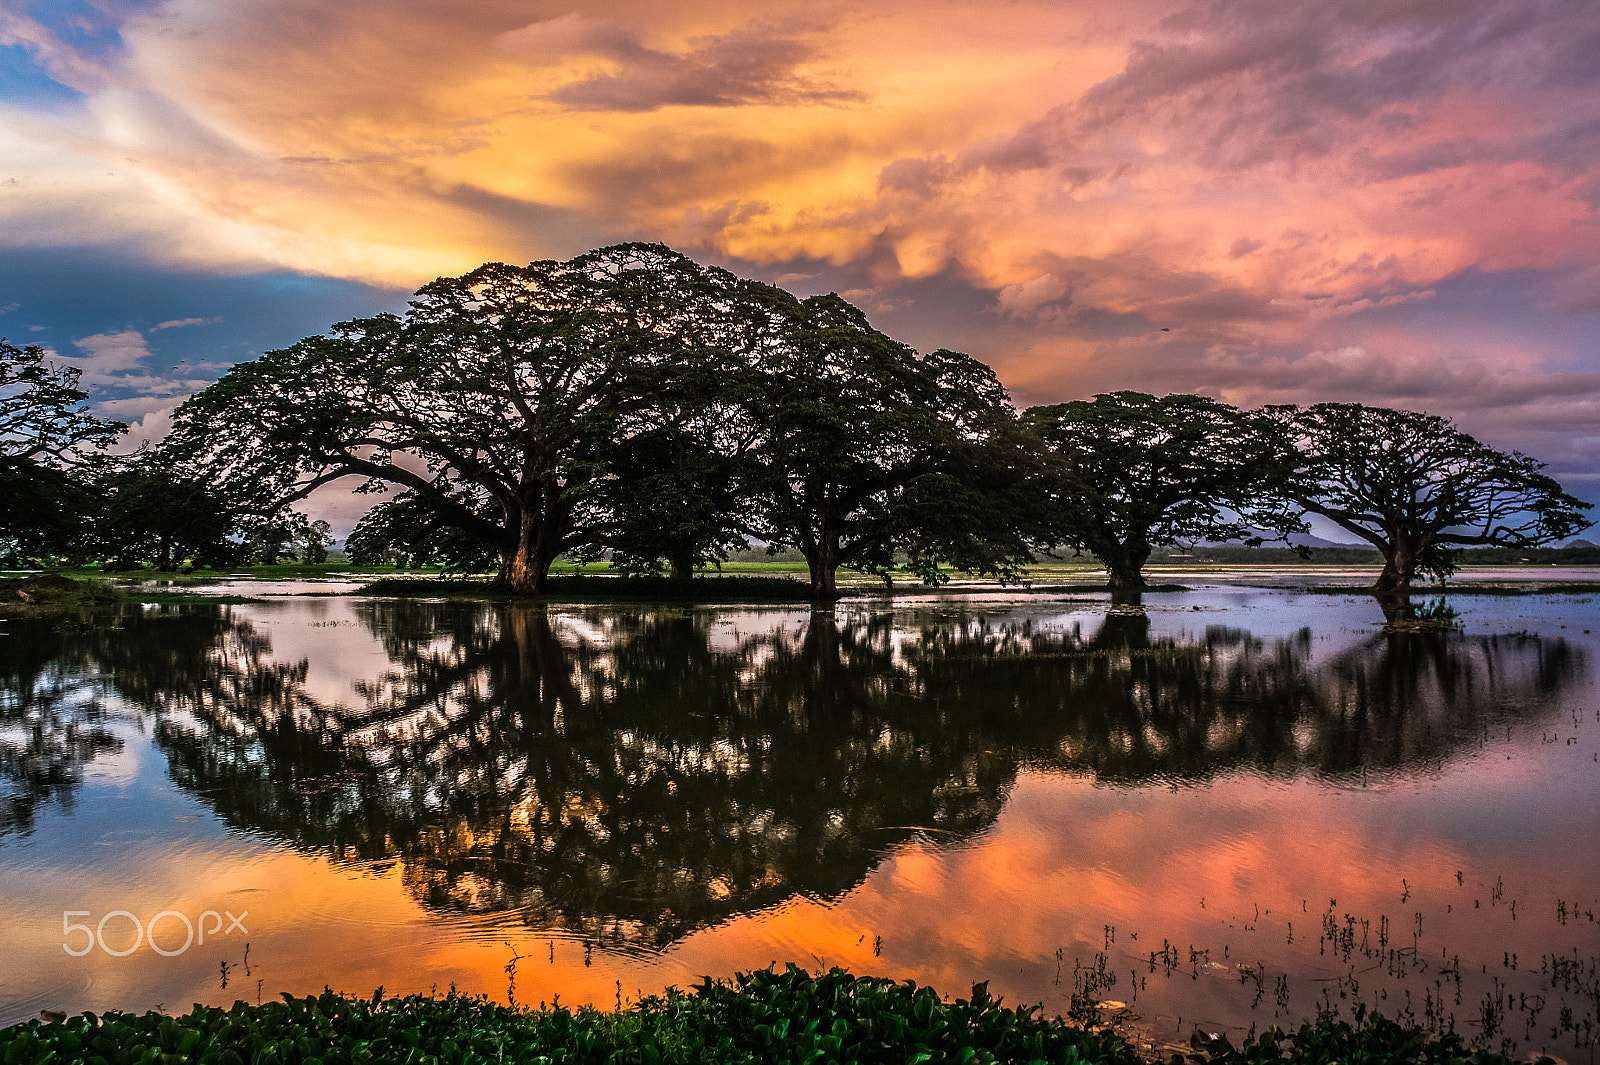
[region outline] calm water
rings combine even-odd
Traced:
[[[278,595],[250,605],[152,606],[0,624],[0,918],[6,931],[0,1024],[54,1010],[146,1009],[336,989],[399,993],[451,986],[515,1000],[602,1004],[778,961],[909,978],[963,996],[973,982],[1054,1013],[1094,1001],[1151,1043],[1184,1042],[1195,1026],[1234,1034],[1364,1002],[1509,1049],[1593,1060],[1600,1001],[1600,645],[1600,610],[1589,595],[1453,596],[1460,633],[1386,636],[1370,598],[1217,584],[1148,597],[1146,614],[1112,611],[1094,594],[900,600],[805,609],[598,607],[551,608],[294,595],[306,586],[252,586]]]

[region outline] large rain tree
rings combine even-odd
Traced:
[[[1091,553],[1105,566],[1112,591],[1132,594],[1145,587],[1143,568],[1156,545],[1184,542],[1240,540],[1259,545],[1268,536],[1279,537],[1304,528],[1280,492],[1256,432],[1233,406],[1195,395],[1155,396],[1131,390],[1097,395],[1091,400],[1035,407],[1024,412],[1021,421],[1047,444],[1054,468],[1052,539]]]
[[[583,561],[609,551],[612,567],[625,574],[656,574],[663,569],[674,579],[688,579],[697,567],[720,564],[758,531],[754,483],[760,472],[754,456],[763,436],[748,407],[760,382],[753,368],[762,346],[761,300],[742,300],[739,329],[724,321],[725,344],[698,348],[659,392],[656,400],[630,421],[627,434],[611,440],[601,454],[607,473],[595,486],[595,499],[604,514],[589,548],[574,555]],[[766,287],[750,285],[746,297]]]
[[[367,490],[400,489],[406,507],[495,550],[503,584],[522,592],[543,591],[554,558],[591,540],[604,521],[592,511],[600,505],[605,453],[670,386],[682,365],[736,333],[726,325],[746,283],[723,271],[703,267],[661,245],[625,243],[564,261],[539,261],[522,268],[490,263],[460,277],[442,278],[420,289],[406,313],[353,320],[238,367],[178,408],[173,439],[177,452],[237,490],[251,509],[266,513],[281,508],[342,477],[360,476]]]
[[[903,564],[926,582],[938,583],[944,566],[1012,578],[1031,556],[1022,535],[1024,516],[1014,508],[1023,476],[1013,443],[1015,412],[991,368],[965,354],[942,350],[923,355],[872,328],[862,312],[835,294],[789,302],[782,312],[790,324],[779,343],[762,348],[758,387],[748,403],[762,436],[756,451],[766,539],[798,548],[807,561],[812,593],[818,598],[834,597],[839,567],[886,574]]]
[[[98,500],[94,485],[105,448],[126,428],[123,424],[95,417],[89,410],[88,394],[79,384],[80,370],[51,364],[40,346],[17,347],[0,339],[0,556],[14,561],[62,553],[79,541]]]
[[[1592,523],[1581,514],[1591,506],[1565,493],[1557,481],[1540,472],[1544,465],[1520,453],[1499,451],[1484,444],[1438,415],[1345,403],[1323,403],[1306,408],[1272,407],[1263,412],[1263,424],[1278,433],[1282,460],[1295,469],[1290,492],[1297,503],[1376,546],[1386,561],[1373,589],[1380,593],[1406,593],[1417,576],[1442,580],[1455,571],[1461,548],[1475,546],[1531,547],[1573,535]]]

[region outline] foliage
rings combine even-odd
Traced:
[[[838,968],[814,976],[790,964],[781,973],[768,970],[737,974],[730,984],[707,979],[689,994],[673,993],[641,1002],[641,1051],[653,1042],[662,1049],[661,1061],[769,1062],[941,1063],[1032,1062],[1133,1063],[1139,1061],[1130,1045],[1110,1032],[1091,1032],[1038,1016],[1035,1007],[1006,1007],[989,995],[986,983],[973,985],[971,998],[946,1001],[934,989],[881,978],[856,977]]]
[[[906,550],[913,573],[930,583],[940,581],[940,562],[1010,577],[1030,555],[1011,522],[1005,495],[984,481],[984,449],[1005,435],[1014,419],[1007,395],[990,368],[964,354],[942,350],[923,356],[872,328],[863,314],[836,294],[785,307],[791,323],[781,343],[766,351],[760,365],[761,384],[750,405],[763,436],[757,452],[763,471],[764,539],[775,546],[796,545],[807,560],[815,596],[832,597],[835,571],[839,566],[886,574],[894,568],[896,548]],[[1011,488],[1009,477],[997,487]]]
[[[83,1062],[99,1065],[301,1065],[418,1061],[452,1065],[481,1061],[544,1063],[551,1065],[664,1065],[680,1063],[927,1062],[987,1062],[1136,1063],[1131,1047],[1115,1035],[1088,1032],[1035,1017],[1035,1010],[1005,1008],[978,984],[971,999],[946,1002],[932,989],[851,975],[838,969],[814,977],[791,966],[785,971],[741,974],[730,984],[708,980],[687,993],[673,990],[617,1014],[558,1006],[529,1013],[461,995],[353,998],[331,993],[252,1006],[238,1001],[229,1009],[196,1005],[187,1015],[86,1014],[46,1025],[35,1020],[0,1031],[0,1059],[7,1065]]]
[[[688,352],[723,342],[719,323],[741,283],[727,272],[704,268],[660,245],[625,244],[592,252],[567,262],[540,261],[521,268],[491,263],[458,278],[440,278],[419,290],[404,317],[386,315],[340,323],[329,336],[313,337],[240,366],[178,408],[173,438],[193,462],[247,491],[257,512],[267,514],[337,479],[357,474],[371,491],[388,484],[412,491],[432,512],[500,554],[502,579],[520,591],[538,591],[555,556],[580,545],[592,532],[600,446],[629,434],[628,418],[650,404]]]
[[[1304,527],[1287,507],[1255,435],[1234,407],[1195,395],[1156,396],[1126,391],[1098,395],[1092,400],[1029,408],[1021,418],[1050,447],[1055,463],[1053,540],[1089,551],[1106,566],[1112,588],[1138,588],[1144,584],[1142,569],[1155,545],[1178,542],[1239,540],[1259,547],[1267,530],[1283,535]]]
[[[228,539],[235,530],[234,518],[225,509],[221,499],[208,484],[177,474],[144,454],[136,457],[106,479],[107,495],[98,511],[94,534],[97,549],[119,569],[129,569],[146,562],[169,572],[185,561],[198,565],[226,564],[238,560],[240,545]]]
[[[0,457],[0,564],[15,566],[63,556],[77,558],[85,555],[84,532],[100,501],[97,491],[78,471],[40,464],[32,460]]]
[[[44,350],[37,346],[19,348],[0,339],[0,560],[15,562],[77,552],[81,533],[97,501],[90,474],[97,453],[109,445],[126,426],[91,416],[87,405],[88,393],[79,387],[80,370],[47,364]]]
[[[761,435],[748,410],[758,383],[745,350],[708,349],[693,352],[663,386],[655,401],[638,412],[629,433],[601,447],[606,474],[595,486],[607,521],[588,549],[572,553],[580,561],[592,561],[608,548],[613,568],[627,575],[655,575],[665,569],[673,578],[688,579],[695,568],[721,563],[731,552],[746,546],[754,527],[751,511],[752,483],[759,473],[753,457]],[[741,329],[745,341],[752,334]]]
[[[333,542],[329,524],[325,521],[312,519],[300,511],[284,510],[266,518],[246,515],[240,522],[243,540],[241,548],[243,558],[252,566],[271,567],[286,565],[319,565],[327,561],[327,546]]]
[[[381,990],[365,1001],[324,992],[321,996],[278,1000],[258,1007],[236,1002],[230,1010],[197,1005],[187,1014],[170,1017],[153,1012],[138,1016],[110,1011],[99,1017],[89,1013],[48,1025],[33,1021],[0,1032],[5,1065],[42,1065],[47,1061],[92,1063],[96,1065],[214,1065],[336,1063],[429,1060],[442,1064],[489,1060],[534,1061],[540,1048],[531,1038],[524,1016],[483,1000],[451,995],[441,998],[381,999]],[[568,1052],[553,1060],[587,1060]],[[545,1027],[552,1034],[560,1027],[552,1022]]]
[[[1225,1036],[1212,1037],[1197,1030],[1190,1043],[1198,1053],[1188,1055],[1188,1061],[1201,1065],[1401,1065],[1510,1065],[1515,1060],[1497,1052],[1469,1047],[1458,1033],[1451,1031],[1436,1036],[1415,1025],[1402,1024],[1357,1005],[1353,1022],[1327,1016],[1302,1024],[1291,1037],[1275,1026],[1256,1036],[1246,1038],[1237,1049]],[[1537,1065],[1554,1065],[1552,1058],[1540,1057]]]
[[[623,572],[690,574],[695,565],[718,561],[754,534],[774,545],[795,544],[808,556],[816,594],[830,596],[839,564],[887,573],[902,549],[920,576],[937,581],[940,561],[1010,576],[1027,553],[972,460],[976,448],[1015,420],[1004,392],[987,366],[946,350],[923,357],[871,328],[862,313],[835,295],[800,301],[784,291],[699,265],[661,245],[625,243],[562,262],[484,266],[460,278],[442,278],[420,289],[405,315],[357,319],[241,366],[178,408],[175,451],[266,516],[340,477],[363,476],[363,490],[400,487],[356,540],[363,555],[460,560],[494,552],[503,582],[521,592],[540,592],[557,555],[592,558],[608,552]]]
[[[1039,1017],[1033,1007],[1006,1008],[979,983],[969,999],[944,1000],[934,989],[839,970],[813,975],[789,965],[782,971],[738,973],[730,983],[708,979],[686,992],[673,989],[616,1012],[556,1005],[530,1012],[459,994],[383,998],[382,988],[364,1000],[331,992],[255,1005],[237,1002],[229,1009],[197,1005],[185,1015],[90,1013],[46,1024],[35,1020],[0,1030],[0,1060],[9,1065],[82,1062],[97,1065],[359,1065],[397,1060],[456,1065],[485,1061],[547,1065],[778,1065],[842,1061],[862,1065],[982,1065],[993,1062],[1134,1065],[1140,1060],[1131,1044],[1110,1031],[1095,1032]],[[1355,1023],[1325,1017],[1304,1025],[1290,1038],[1275,1027],[1236,1046],[1196,1031],[1188,1061],[1201,1065],[1378,1065],[1509,1065],[1511,1058],[1468,1047],[1455,1032],[1439,1036],[1359,1010]]]
[[[429,565],[440,565],[449,571],[478,572],[495,569],[499,562],[499,552],[481,539],[471,536],[452,521],[452,510],[433,505],[435,494],[406,491],[375,506],[362,517],[346,539],[345,548],[352,563],[363,566],[392,563],[408,568]],[[454,505],[475,510],[487,520],[493,520],[487,508],[464,495]]]
[[[1591,506],[1565,493],[1555,480],[1539,472],[1544,466],[1523,454],[1491,449],[1440,416],[1357,404],[1325,403],[1303,409],[1287,406],[1268,408],[1259,423],[1274,436],[1281,460],[1294,469],[1289,491],[1297,503],[1373,544],[1386,558],[1375,588],[1378,592],[1404,591],[1417,575],[1442,581],[1456,570],[1462,546],[1531,547],[1570,536],[1591,524],[1581,513]]]
[[[87,393],[79,387],[80,370],[46,364],[44,348],[33,345],[20,349],[0,339],[0,454],[9,460],[29,460],[45,465],[70,466],[83,462],[86,450],[107,447],[126,426],[97,418],[87,412]]]

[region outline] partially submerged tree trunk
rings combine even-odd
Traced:
[[[1141,540],[1131,539],[1127,542],[1114,544],[1105,551],[1101,559],[1107,570],[1108,584],[1113,594],[1113,602],[1118,601],[1118,596],[1132,595],[1134,603],[1146,585],[1142,572],[1142,567],[1151,555],[1151,546]]]
[[[812,598],[819,600],[837,599],[836,573],[840,550],[837,536],[831,534],[825,527],[824,532],[813,545],[801,545],[807,561]]]
[[[1415,576],[1417,565],[1424,548],[1415,535],[1391,534],[1386,545],[1380,547],[1385,559],[1385,564],[1373,588],[1378,595],[1408,594]]]

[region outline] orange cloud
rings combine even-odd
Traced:
[[[1489,0],[1447,5],[1184,0],[1019,4],[779,2],[759,11],[723,0],[650,5],[624,0],[567,8],[482,0],[442,8],[419,0],[232,4],[175,0],[122,18],[115,47],[92,53],[35,19],[9,14],[0,34],[81,95],[74,103],[0,108],[0,142],[18,185],[0,207],[12,243],[132,243],[152,258],[233,270],[273,267],[408,286],[488,260],[562,256],[619,239],[663,239],[745,269],[851,291],[890,328],[977,350],[1023,392],[1103,377],[1098,369],[1129,358],[1151,374],[1105,381],[1105,387],[1238,388],[1203,377],[1218,360],[1288,359],[1359,346],[1381,361],[1409,356],[1379,344],[1385,330],[1413,350],[1427,338],[1386,311],[1425,308],[1468,275],[1541,272],[1552,310],[1587,314],[1600,264],[1600,130],[1590,121],[1600,94],[1590,57],[1600,41],[1591,12],[1576,0],[1542,0],[1532,18]],[[1485,346],[1476,330],[1447,361],[1457,377],[1517,346],[1541,367],[1563,357],[1551,339]],[[930,284],[971,294],[919,303]],[[1304,378],[1296,398],[1316,398],[1323,381]]]

